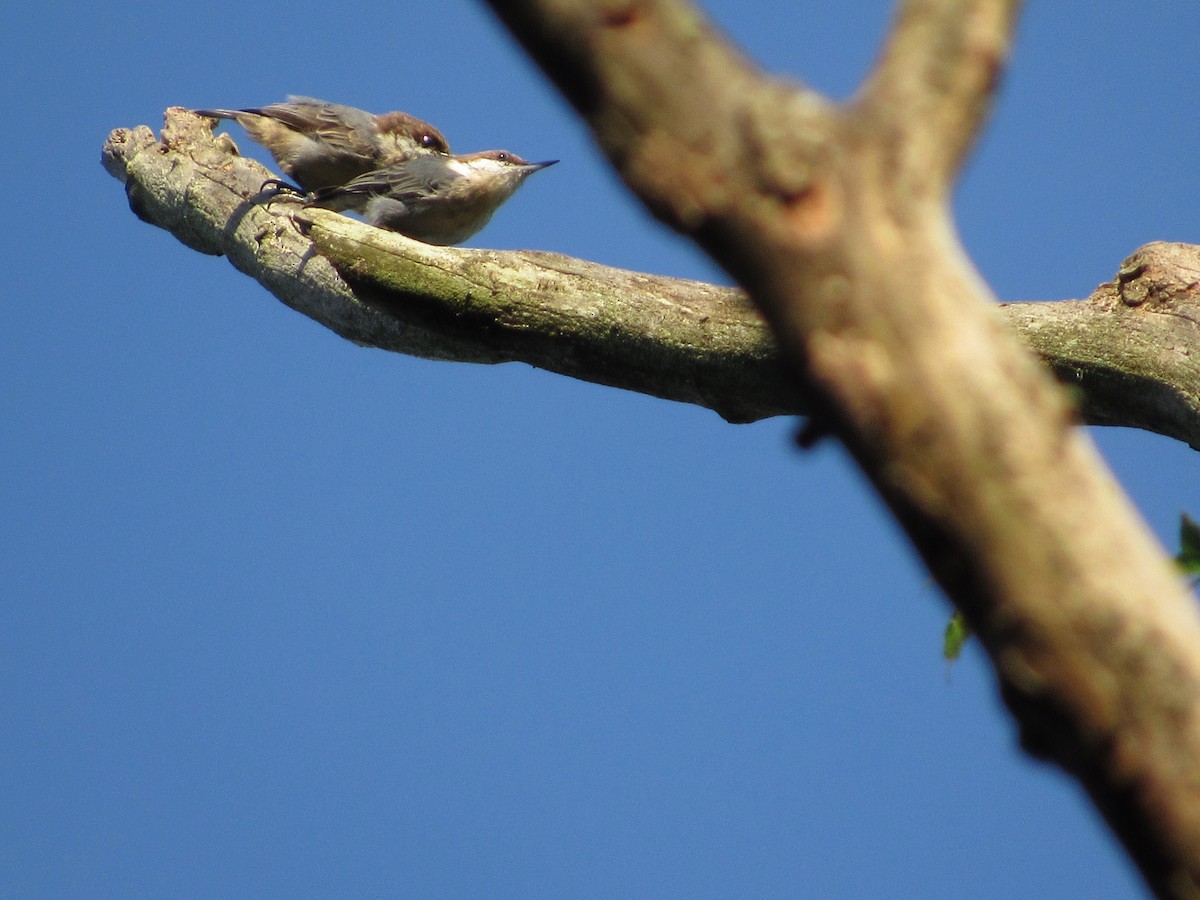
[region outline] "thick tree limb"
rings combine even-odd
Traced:
[[[562,374],[711,408],[732,422],[809,411],[800,389],[788,381],[771,330],[742,290],[615,269],[551,253],[506,253],[433,247],[373,229],[344,217],[313,210],[307,237],[290,223],[296,208],[282,201],[270,204],[258,191],[270,172],[238,154],[228,137],[214,138],[208,121],[179,108],[167,111],[162,143],[146,128],[115,130],[104,148],[104,165],[125,184],[135,212],[202,252],[223,255],[297,310],[357,343],[424,357],[483,363],[520,361]],[[1123,269],[1122,280],[1104,285],[1086,302],[1007,304],[1000,313],[1077,391],[1087,421],[1148,429],[1200,447],[1200,355],[1186,350],[1200,344],[1200,292],[1191,280],[1200,267],[1200,247],[1160,244],[1142,249]]]
[[[965,257],[948,216],[950,183],[989,100],[1018,5],[1010,0],[907,0],[862,101],[838,108],[802,89],[784,87],[755,71],[683,0],[490,0],[495,10],[584,116],[622,177],[654,213],[693,238],[745,286],[767,317],[810,398],[876,485],[945,589],[972,622],[995,663],[1004,694],[1031,751],[1054,760],[1081,780],[1157,893],[1164,896],[1200,897],[1200,618],[1191,597],[1073,419],[1067,399],[995,316],[990,293]],[[883,114],[871,97],[910,99]],[[911,123],[931,112],[933,124]]]

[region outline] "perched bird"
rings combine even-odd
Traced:
[[[392,112],[378,115],[353,107],[301,96],[289,96],[286,102],[239,110],[199,109],[195,113],[213,118],[234,120],[244,128],[252,139],[266,147],[286,174],[308,193],[341,185],[362,174],[421,155],[450,153],[446,138],[437,128],[404,112]]]
[[[557,160],[531,163],[508,151],[494,150],[455,156],[424,154],[359,176],[342,185],[312,192],[305,202],[307,206],[343,211],[352,210],[362,213],[368,223],[431,244],[450,245],[462,242],[484,227],[498,208],[510,197],[532,173],[554,164]]]

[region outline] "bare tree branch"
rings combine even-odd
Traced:
[[[204,253],[223,254],[292,307],[356,343],[423,357],[482,363],[518,361],[566,375],[706,407],[735,422],[809,411],[800,389],[788,380],[770,329],[742,290],[616,269],[545,252],[507,253],[432,247],[318,210],[306,213],[307,237],[290,223],[295,207],[268,201],[258,190],[270,174],[253,160],[238,156],[231,140],[213,137],[209,122],[181,109],[168,110],[162,143],[146,128],[115,130],[105,147],[104,164],[122,181],[138,214]],[[1200,447],[1200,354],[1186,352],[1200,342],[1200,292],[1191,280],[1200,266],[1200,247],[1160,244],[1144,248],[1124,266],[1122,280],[1103,285],[1088,301],[1004,305],[1000,313],[1078,392],[1087,421],[1148,429]]]
[[[983,124],[1008,51],[1009,38],[1022,4],[1017,0],[983,3],[972,0],[912,0],[902,3],[876,68],[865,82],[851,113],[875,138],[869,143],[885,151],[892,160],[892,171],[915,184],[928,183],[930,193],[944,194]]]
[[[926,94],[874,124],[861,110],[837,110],[802,89],[788,90],[751,69],[684,0],[490,0],[495,10],[591,124],[603,150],[650,210],[694,238],[743,285],[766,315],[814,403],[892,508],[939,581],[975,627],[995,664],[1003,691],[1030,751],[1054,760],[1081,780],[1157,893],[1166,896],[1200,896],[1200,618],[1191,597],[1073,419],[1066,397],[996,317],[991,296],[957,242],[938,178],[916,183],[908,176],[922,166],[951,175],[979,121],[995,77],[976,77],[1003,59],[1014,6],[1007,0],[912,0],[901,8],[900,29],[925,14],[941,38],[925,46],[897,37],[895,59],[909,58],[920,76],[907,88],[886,57],[869,92],[879,97]],[[895,118],[931,109],[942,122],[898,156]]]
[[[770,331],[741,290],[626,271],[550,253],[485,251],[430,246],[321,210],[304,211],[282,199],[272,203],[259,189],[272,174],[255,162],[239,156],[228,137],[213,138],[211,122],[179,108],[168,110],[161,144],[146,127],[112,132],[102,156],[107,170],[123,182],[135,213],[204,253],[225,254],[237,268],[255,278],[287,304],[356,343],[424,357],[482,363],[521,361],[562,374],[709,407],[733,422],[804,410],[802,399],[786,377]]]
[[[1082,406],[1088,421],[1096,424],[1129,425],[1174,436],[1200,449],[1190,425],[1200,407],[1200,256],[1200,249],[1194,245],[1160,242],[1145,246],[1125,260],[1113,281],[1100,285],[1087,300],[1050,303],[1007,304],[1001,308],[1008,322],[1053,368],[1063,382],[1082,391]]]

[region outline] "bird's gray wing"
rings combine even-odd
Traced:
[[[277,103],[245,111],[274,119],[289,127],[324,143],[335,150],[359,157],[374,158],[378,152],[374,116],[369,112],[353,107],[300,96],[288,96],[286,103]]]
[[[378,169],[359,176],[339,187],[317,192],[317,199],[338,194],[361,196],[385,196],[410,205],[429,198],[458,176],[448,169],[435,158],[418,157],[399,164]]]

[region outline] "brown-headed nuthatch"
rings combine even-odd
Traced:
[[[368,223],[430,244],[451,245],[463,242],[484,227],[498,208],[515,192],[530,174],[553,164],[558,161],[531,163],[508,151],[494,150],[458,156],[422,155],[362,175],[342,185],[312,192],[305,205],[339,211],[353,210],[362,213]]]
[[[244,128],[252,139],[266,147],[283,170],[304,190],[310,192],[342,185],[360,175],[420,155],[450,153],[447,141],[437,128],[404,112],[394,112],[378,115],[353,107],[305,97],[289,96],[286,102],[239,110],[199,109],[195,113],[213,118],[234,120]]]

